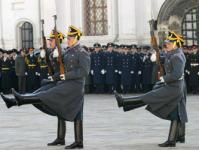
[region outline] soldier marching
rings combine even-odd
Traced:
[[[180,83],[179,98],[175,94],[168,90],[178,101],[171,102],[172,107],[166,112],[166,107],[162,110],[157,110],[153,105],[154,101],[150,101],[151,99],[155,100],[165,99],[161,97],[154,97],[153,92],[157,90],[166,97],[164,92],[164,87],[169,86],[172,77],[165,76],[161,78],[161,82],[157,82],[157,65],[154,60],[155,50],[148,45],[122,44],[120,45],[110,42],[105,45],[96,42],[92,47],[88,48],[79,44],[79,41],[82,34],[80,30],[71,25],[67,34],[67,45],[69,46],[66,50],[56,45],[57,39],[61,45],[65,36],[60,32],[52,31],[49,39],[50,47],[35,49],[31,47],[27,49],[21,49],[18,51],[14,49],[6,51],[0,48],[0,85],[1,95],[8,108],[15,106],[19,106],[27,104],[31,104],[43,112],[56,117],[58,121],[57,126],[57,138],[52,142],[48,143],[48,146],[65,145],[66,125],[66,121],[74,121],[75,142],[65,147],[65,149],[83,148],[83,119],[84,91],[88,93],[105,94],[103,93],[111,94],[115,91],[125,94],[130,93],[135,93],[148,92],[148,98],[145,94],[138,97],[134,97],[124,98],[116,93],[116,97],[119,107],[123,107],[124,111],[128,111],[148,104],[147,110],[159,117],[164,119],[171,120],[170,132],[167,142],[158,145],[162,147],[172,147],[176,145],[176,142],[185,143],[185,124],[187,120],[185,105],[186,101],[185,87],[184,83]],[[168,75],[172,70],[169,66],[171,57],[178,56],[183,62],[179,68],[186,68],[183,70],[178,70],[182,76],[173,82],[179,82],[185,79],[188,91],[196,94],[199,90],[199,53],[198,46],[183,46],[183,50],[178,40],[172,40],[180,36],[172,32],[170,36],[175,36],[168,40],[166,44],[178,42],[176,47],[170,52],[166,51],[167,47],[162,50],[160,58],[161,63],[165,65],[165,70]],[[15,98],[9,98],[3,94],[14,94]],[[65,72],[61,72],[64,67]],[[75,94],[73,88],[77,90]],[[60,67],[62,62],[63,68]],[[179,104],[177,108],[175,104]],[[152,106],[155,110],[151,110]]]

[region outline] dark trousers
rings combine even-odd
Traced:
[[[26,91],[26,77],[24,76],[18,76],[18,89],[19,93],[24,94]]]
[[[98,94],[103,94],[104,92],[104,85],[102,84],[95,84],[95,93]]]

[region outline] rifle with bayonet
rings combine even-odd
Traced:
[[[46,51],[46,55],[47,53],[47,47],[46,38],[44,32],[44,21],[42,18],[41,22],[42,32],[42,48]],[[47,54],[46,56],[46,60],[48,67],[48,72],[51,77],[53,73],[53,69],[48,56]]]
[[[152,48],[156,51],[156,63],[158,66],[158,70],[157,75],[159,81],[160,77],[164,75],[164,70],[163,66],[160,61],[160,50],[158,46],[157,41],[155,34],[155,19],[154,21],[153,19],[149,21],[150,27],[151,44]]]
[[[42,39],[43,47],[42,45],[43,49],[47,50],[45,49],[47,49],[46,38],[44,32],[44,20],[42,18],[41,22],[42,32]]]
[[[60,43],[60,39],[58,37],[57,27],[56,24],[57,16],[55,15],[52,17],[54,18],[54,22],[55,26],[54,25],[54,30],[53,30],[55,38],[56,46],[57,47],[59,56],[58,55],[58,60],[60,67],[60,75],[63,75],[65,73],[64,68],[64,66],[62,58],[62,52]]]

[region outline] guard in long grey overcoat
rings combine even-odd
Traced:
[[[166,45],[168,50],[166,56],[164,64],[165,71],[165,75],[160,78],[161,80],[157,82],[152,91],[142,95],[135,97],[122,98],[121,96],[116,93],[115,95],[118,103],[119,107],[123,106],[124,111],[131,110],[142,106],[147,105],[146,109],[158,117],[167,120],[171,120],[170,132],[168,140],[164,143],[158,145],[161,147],[172,147],[176,146],[176,141],[178,126],[186,122],[187,122],[186,101],[186,89],[184,79],[184,69],[186,61],[185,57],[180,47],[183,41],[180,36],[173,32],[170,32],[168,38]],[[183,139],[179,142],[184,142]],[[183,134],[185,133],[180,133]],[[180,135],[183,136],[185,135]]]
[[[22,95],[13,90],[13,93],[16,99],[10,99],[1,94],[3,99],[9,107],[16,105],[20,106],[26,104],[42,104],[49,108],[49,110],[57,116],[67,121],[75,121],[80,111],[84,111],[83,110],[84,90],[85,78],[88,74],[90,70],[90,59],[89,55],[82,47],[78,42],[81,36],[81,31],[73,26],[70,26],[70,28],[67,39],[72,39],[74,40],[71,45],[67,50],[64,55],[63,59],[64,63],[65,74],[61,74],[60,77],[61,80],[57,82],[55,86],[45,90],[41,90],[40,92],[34,92],[36,93]],[[75,142],[68,148],[83,148],[83,129],[82,120],[80,121],[78,120],[75,124]]]
[[[35,91],[34,90],[34,94],[43,91],[45,91],[55,86],[60,79],[60,67],[58,60],[58,55],[55,53],[57,52],[55,40],[55,36],[52,31],[49,39],[48,40],[51,48],[44,50],[41,51],[40,55],[43,55],[42,52],[45,52],[43,57],[44,57],[48,66],[49,71],[49,75],[48,80],[44,79],[41,83],[42,87]],[[34,104],[34,106],[43,112],[48,114],[50,115],[57,116],[58,120],[57,125],[57,138],[52,142],[48,143],[48,146],[63,145],[65,144],[66,127],[66,123],[65,120],[55,114],[49,107],[42,103],[38,103],[40,104]],[[61,35],[63,35],[60,31],[58,34],[58,38],[60,42],[60,45],[62,42],[64,37]]]

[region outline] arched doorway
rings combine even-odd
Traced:
[[[193,41],[195,37],[193,36],[196,36],[195,31],[198,30],[195,26],[194,28],[194,23],[191,23],[192,24],[190,28],[189,29],[187,28],[183,26],[185,26],[184,23],[188,25],[189,24],[188,22],[190,21],[185,21],[186,15],[187,13],[188,17],[190,13],[194,13],[191,11],[193,8],[194,12],[197,7],[198,9],[199,4],[199,0],[165,0],[159,12],[158,18],[157,19],[158,33],[160,41],[162,41],[165,35],[165,31],[172,30],[185,35],[185,41],[189,42],[187,38],[189,38],[189,36],[186,36],[188,34],[192,34],[191,38],[192,38]],[[189,30],[190,30],[195,33],[189,33]],[[197,43],[195,40],[192,44],[196,42]],[[193,22],[193,20],[191,21]],[[191,42],[190,43],[191,45]]]
[[[21,25],[20,30],[21,44],[21,48],[28,48],[33,47],[33,28],[32,24],[28,22],[25,22]]]

